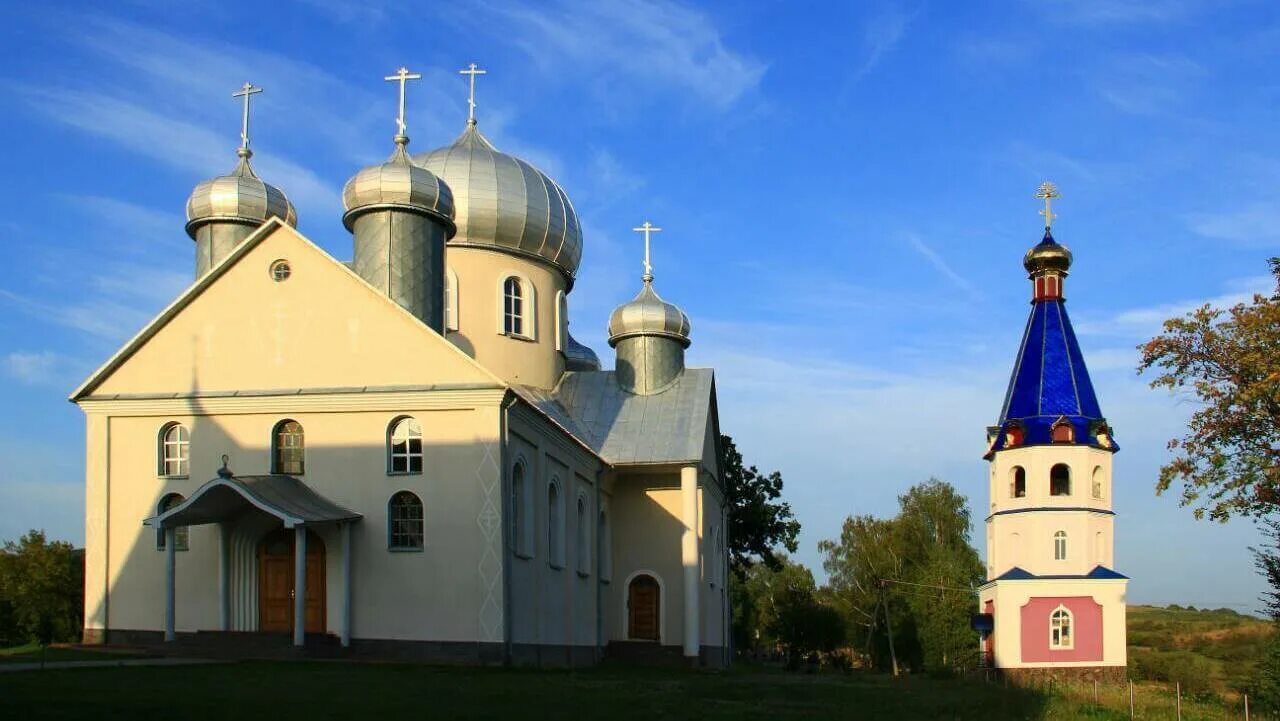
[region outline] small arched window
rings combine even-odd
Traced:
[[[424,546],[424,507],[418,496],[408,491],[400,491],[391,497],[388,506],[388,548],[395,550],[421,550]]]
[[[1050,479],[1050,496],[1071,496],[1071,487],[1070,468],[1065,464],[1056,464],[1051,468]]]
[[[1023,442],[1023,430],[1020,426],[1011,425],[1005,430],[1006,442],[1006,447],[1009,448],[1020,446]]]
[[[1067,559],[1067,534],[1060,530],[1054,534],[1054,560],[1063,561]]]
[[[444,282],[444,326],[447,331],[459,331],[459,317],[458,312],[459,294],[458,279],[455,272],[451,268],[446,271]]]
[[[157,515],[177,506],[185,500],[181,494],[171,493],[164,496],[157,505]],[[189,551],[189,528],[184,526],[175,528],[175,551]],[[165,550],[166,546],[165,528],[156,530],[156,544],[157,550]]]
[[[1051,614],[1050,621],[1050,649],[1073,649],[1073,620],[1071,612],[1060,604]]]
[[[577,565],[577,570],[580,575],[588,575],[590,571],[591,556],[590,549],[590,526],[586,500],[582,495],[578,497],[576,509],[575,529],[576,545],[575,553]]]
[[[288,419],[278,423],[274,429],[272,447],[273,451],[272,472],[277,474],[298,475],[304,474],[304,456],[305,448],[303,427],[296,421]]]
[[[1024,468],[1020,466],[1015,466],[1011,472],[1011,498],[1022,498],[1026,496],[1026,472]]]
[[[1051,440],[1055,443],[1071,443],[1074,439],[1074,428],[1069,421],[1062,419],[1055,423],[1051,429]]]
[[[189,435],[187,429],[181,424],[174,422],[163,426],[160,435],[159,474],[171,478],[180,478],[189,476]]]
[[[554,567],[563,567],[563,515],[561,511],[561,497],[558,479],[553,478],[548,485],[547,498],[547,542],[548,562]]]
[[[526,497],[527,487],[525,465],[523,461],[517,461],[511,470],[510,501],[510,528],[512,549],[514,553],[524,556],[529,556],[527,536],[527,512]]]
[[[1100,466],[1094,468],[1092,476],[1092,497],[1099,500],[1103,499],[1103,483],[1104,473],[1102,467]]]
[[[611,538],[608,520],[607,511],[602,508],[598,518],[598,534],[600,549],[599,574],[601,580],[607,582],[611,580]]]
[[[525,312],[524,307],[525,303],[523,282],[518,278],[513,276],[505,279],[503,287],[503,330],[507,335],[525,336]]]
[[[390,472],[396,474],[420,474],[423,469],[423,442],[421,429],[417,420],[412,417],[403,417],[393,422],[389,432],[388,450]]]

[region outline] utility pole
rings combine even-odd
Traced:
[[[883,605],[885,613],[885,618],[891,656],[893,675],[897,678],[899,671],[893,637],[889,604],[885,595],[886,582],[882,579],[880,583],[881,604]]]

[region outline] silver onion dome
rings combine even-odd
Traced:
[[[240,224],[256,227],[272,217],[279,217],[289,225],[296,227],[297,219],[295,208],[282,190],[263,181],[254,173],[249,161],[252,153],[246,146],[237,151],[239,162],[230,174],[203,181],[196,186],[188,200],[186,212],[187,217],[186,232],[195,240],[199,227],[214,222]]]
[[[474,122],[469,122],[467,128],[452,144],[414,157],[414,162],[435,174],[452,190],[456,209],[455,219],[457,231],[449,242],[453,246],[490,247],[514,254],[544,259],[559,269],[571,281],[576,273],[582,253],[582,235],[578,217],[568,197],[556,182],[523,160],[500,152],[480,133]]]
[[[413,211],[433,216],[447,227],[449,237],[455,232],[453,195],[449,187],[430,171],[414,164],[400,139],[404,136],[397,136],[396,149],[385,163],[364,167],[348,180],[343,190],[344,217],[343,222],[348,230],[352,230],[355,217],[365,212],[383,209],[397,209]]]
[[[608,327],[610,346],[617,346],[619,341],[636,336],[654,336],[670,338],[677,341],[685,348],[690,344],[691,325],[688,316],[678,307],[661,299],[653,288],[652,281],[646,280],[639,294],[632,300],[616,308],[610,316]]]
[[[566,348],[564,354],[566,361],[566,371],[601,371],[601,363],[596,353],[589,347],[578,342],[572,335],[568,335]]]

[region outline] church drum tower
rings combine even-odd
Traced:
[[[1051,201],[1059,195],[1052,183],[1043,183],[1036,195],[1045,201],[1044,239],[1025,254],[1024,265],[1033,284],[1032,309],[1015,363],[998,424],[988,429],[990,515],[986,518],[988,580],[979,590],[984,661],[1014,676],[1046,676],[1124,680],[1126,661],[1126,577],[1113,570],[1114,514],[1112,507],[1112,456],[1118,448],[1101,410],[1065,307],[1063,286],[1073,255],[1051,235]]]

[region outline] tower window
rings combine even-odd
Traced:
[[[1054,424],[1051,430],[1051,440],[1055,443],[1071,443],[1074,439],[1074,429],[1071,423],[1063,419]]]
[[[524,322],[524,288],[519,278],[509,276],[504,282],[504,332],[510,335],[525,335]]]
[[[272,472],[277,474],[300,475],[304,474],[304,432],[301,424],[293,420],[284,420],[277,424],[273,433],[273,451]]]
[[[1020,466],[1015,466],[1012,470],[1011,497],[1016,498],[1022,498],[1026,496],[1026,472],[1024,468]]]
[[[1063,531],[1057,531],[1054,536],[1054,558],[1058,561],[1063,561],[1067,559],[1067,534]]]
[[[1092,498],[1099,500],[1103,499],[1103,478],[1104,474],[1102,468],[1099,466],[1094,469],[1092,477]]]
[[[187,477],[189,473],[189,435],[187,429],[182,425],[176,422],[167,424],[162,428],[160,440],[160,452],[159,473],[163,476],[173,478]]]
[[[1052,467],[1050,475],[1050,496],[1071,496],[1071,487],[1070,468],[1065,464],[1057,464]]]
[[[402,417],[393,423],[389,435],[389,469],[391,473],[417,474],[423,471],[423,441],[421,429],[417,419],[410,417]]]
[[[448,269],[444,279],[444,318],[446,331],[459,331],[458,304],[458,280],[456,274],[452,269]]]
[[[1020,446],[1023,441],[1023,430],[1016,426],[1011,426],[1006,429],[1005,433],[1006,441],[1005,445],[1009,448]]]
[[[1061,604],[1052,613],[1050,619],[1050,648],[1067,650],[1073,648],[1072,613]]]

